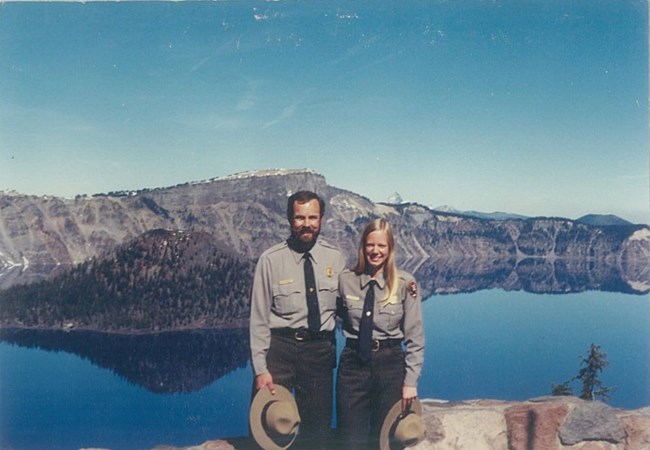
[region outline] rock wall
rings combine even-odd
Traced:
[[[650,408],[630,411],[615,409],[599,401],[588,402],[575,397],[543,397],[523,402],[507,402],[488,400],[477,400],[451,404],[442,404],[432,401],[424,401],[424,418],[427,429],[426,440],[413,450],[616,450],[650,450]]]
[[[411,450],[650,450],[650,407],[634,410],[615,409],[599,401],[588,402],[575,397],[543,397],[522,402],[510,402],[494,400],[474,400],[452,403],[433,400],[423,400],[423,417],[426,427],[426,439]],[[248,439],[212,440],[196,446],[180,448],[167,446],[158,446],[153,450],[242,450],[256,448]]]

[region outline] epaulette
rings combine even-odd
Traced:
[[[288,247],[288,245],[286,241],[284,241],[273,245],[263,252],[263,255],[269,255],[284,249]]]
[[[329,249],[340,251],[337,247],[327,241],[327,240],[320,238],[317,240],[318,244]]]

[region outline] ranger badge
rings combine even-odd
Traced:
[[[329,278],[333,277],[334,273],[333,268],[331,267],[327,267],[325,272],[327,277]]]

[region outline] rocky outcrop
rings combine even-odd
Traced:
[[[410,449],[417,450],[650,450],[650,407],[637,410],[627,410],[615,409],[599,401],[589,402],[573,397],[544,397],[522,402],[511,402],[492,400],[475,400],[451,403],[429,400],[423,400],[423,417],[426,428],[426,440]],[[239,450],[255,448],[247,439],[227,439],[210,441],[195,446],[180,448],[159,445],[155,450]]]
[[[420,267],[441,265],[439,261],[463,261],[462,267],[475,267],[507,267],[505,277],[510,286],[526,287],[527,283],[518,281],[518,273],[528,273],[557,292],[566,292],[568,283],[556,275],[558,264],[581,271],[575,277],[589,289],[625,289],[641,293],[650,292],[650,229],[644,225],[594,226],[562,218],[543,218],[492,220],[434,211],[419,204],[375,204],[363,196],[328,185],[322,175],[307,170],[253,172],[171,187],[67,199],[29,196],[12,193],[0,194],[0,288],[37,279],[98,256],[152,229],[195,230],[209,233],[240,256],[254,259],[266,248],[287,236],[286,197],[299,189],[315,190],[327,200],[328,206],[323,227],[323,236],[335,243],[352,259],[355,255],[360,231],[367,221],[374,217],[387,217],[395,227],[399,245],[399,257],[407,270],[415,271]],[[427,286],[428,292],[445,292],[443,286]]]
[[[427,427],[426,440],[413,449],[422,450],[462,449],[473,450],[629,450],[650,449],[650,408],[630,411],[613,408],[599,401],[588,402],[575,397],[544,397],[523,402],[510,402],[479,400],[448,404],[424,400],[423,412]]]

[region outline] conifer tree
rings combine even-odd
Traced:
[[[582,383],[580,398],[587,400],[592,400],[599,398],[606,401],[613,389],[605,386],[603,384],[599,377],[605,367],[609,365],[606,353],[602,352],[600,346],[592,343],[586,357],[581,357],[581,363],[584,367],[581,368],[577,377]]]
[[[565,383],[557,384],[553,383],[552,385],[551,394],[554,396],[569,396],[573,395],[573,391],[571,387],[570,386],[570,382],[574,379],[567,381],[563,382]]]
[[[600,399],[605,401],[609,398],[609,394],[616,389],[604,386],[599,377],[603,371],[609,364],[606,353],[602,351],[599,345],[592,343],[588,351],[586,356],[580,357],[582,367],[579,370],[578,375],[563,383],[559,384],[552,384],[551,394],[555,396],[568,395],[573,395],[573,391],[570,385],[573,381],[580,381],[582,384],[581,392],[579,397],[585,400],[591,401],[595,399]]]

